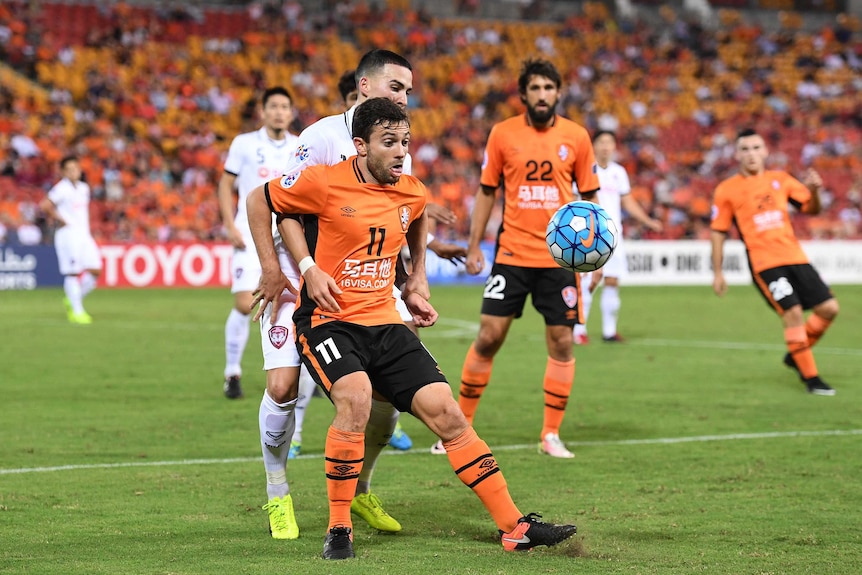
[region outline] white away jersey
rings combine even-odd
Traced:
[[[322,118],[302,131],[294,147],[293,154],[290,158],[285,173],[289,173],[315,165],[334,165],[356,154],[356,150],[353,143],[352,130],[353,117],[356,105],[343,113]],[[403,173],[408,175],[412,173],[412,158],[408,152],[404,160]]]
[[[605,209],[617,225],[618,229],[622,231],[622,217],[621,198],[631,192],[630,180],[624,167],[612,160],[605,169],[596,164],[600,188],[597,194],[598,203]]]
[[[247,217],[246,204],[247,197],[252,190],[272,179],[282,175],[284,166],[288,163],[288,159],[295,149],[296,136],[285,132],[285,138],[279,142],[269,138],[265,126],[256,131],[240,134],[232,142],[224,166],[224,171],[237,177],[236,183],[239,195],[235,224],[242,234],[247,245],[253,245]]]
[[[63,178],[49,190],[47,197],[56,207],[58,213],[64,222],[67,229],[90,234],[89,214],[90,186],[84,182],[74,184],[67,178]]]

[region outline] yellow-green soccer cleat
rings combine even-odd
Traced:
[[[283,497],[275,497],[271,499],[261,508],[268,512],[271,537],[275,539],[297,539],[299,536],[299,528],[295,518],[291,495],[288,494]]]
[[[92,317],[86,312],[81,312],[79,313],[72,313],[69,317],[69,321],[75,324],[88,325],[93,323]]]
[[[352,501],[351,506],[351,513],[357,515],[366,521],[371,527],[384,532],[399,532],[402,528],[399,522],[388,514],[383,508],[379,498],[374,494],[369,492],[356,495]]]

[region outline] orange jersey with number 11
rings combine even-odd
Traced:
[[[395,260],[400,252],[411,223],[423,213],[426,203],[426,188],[418,179],[404,174],[395,185],[383,185],[365,182],[355,157],[334,166],[317,165],[271,180],[264,187],[272,211],[287,214],[312,214],[318,216],[318,240],[315,253],[316,264],[333,278],[343,293],[335,298],[341,308],[341,313],[324,312],[300,296],[297,306],[297,318],[311,316],[312,327],[334,320],[339,320],[366,326],[400,324],[402,320],[396,308],[392,289],[395,279]]]
[[[520,115],[496,124],[491,130],[486,147],[481,176],[481,185],[495,188],[504,183],[504,206],[503,219],[498,235],[498,248],[495,258],[496,263],[525,267],[544,268],[557,267],[548,250],[545,238],[548,221],[561,206],[574,200],[573,183],[585,194],[600,189],[592,144],[586,129],[572,121],[556,115],[554,126],[540,131],[528,124],[527,115]]]

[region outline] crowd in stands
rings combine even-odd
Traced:
[[[662,26],[613,19],[603,4],[589,2],[564,22],[486,21],[472,17],[474,2],[463,2],[462,18],[441,21],[401,0],[373,3],[357,0],[327,1],[317,13],[307,13],[297,1],[257,2],[245,11],[96,4],[9,2],[0,3],[0,168],[0,238],[48,242],[51,234],[36,206],[58,176],[57,161],[69,152],[79,155],[94,196],[91,225],[98,241],[174,241],[223,240],[215,191],[231,137],[257,127],[256,99],[267,86],[283,85],[292,92],[298,112],[293,131],[342,108],[335,82],[370,47],[386,47],[406,55],[415,65],[415,90],[410,100],[415,171],[437,198],[459,215],[459,224],[436,232],[454,239],[466,239],[485,139],[492,124],[522,110],[515,84],[521,60],[531,54],[551,59],[565,74],[561,112],[590,129],[612,129],[620,135],[620,159],[631,175],[635,197],[666,225],[660,235],[629,224],[627,236],[671,239],[708,237],[710,201],[715,184],[733,171],[733,142],[739,127],[754,126],[767,136],[774,166],[798,175],[810,165],[820,170],[827,186],[824,214],[799,220],[797,230],[804,238],[862,238],[862,52],[859,21],[843,14],[823,30],[803,31],[799,15],[785,14],[773,31],[750,25],[738,11],[722,11],[720,20],[708,28],[665,7]]]

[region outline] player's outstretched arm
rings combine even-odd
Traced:
[[[336,313],[342,311],[336,299],[342,292],[333,278],[313,263],[305,236],[300,222],[293,218],[287,217],[279,221],[278,226],[279,232],[292,258],[299,264],[304,261],[300,269],[305,282],[305,290],[309,298],[313,300],[322,311]]]
[[[727,284],[722,271],[723,261],[723,248],[727,235],[725,232],[713,230],[711,233],[711,241],[712,251],[711,258],[713,270],[713,290],[719,296],[723,296],[727,290]]]
[[[819,173],[811,167],[807,172],[803,184],[811,191],[811,198],[805,205],[804,213],[811,215],[819,214],[822,209],[822,204],[820,194],[823,189],[823,182]]]
[[[470,237],[466,257],[466,269],[469,274],[474,275],[481,273],[485,265],[484,255],[481,250],[480,244],[484,237],[488,222],[494,206],[496,189],[489,186],[481,185],[476,195],[470,227]]]
[[[637,220],[645,225],[651,230],[657,232],[661,232],[663,229],[663,224],[660,220],[650,217],[636,199],[629,194],[622,196],[621,201],[622,207]]]
[[[252,319],[258,321],[267,305],[271,303],[273,307],[270,317],[277,317],[281,294],[285,289],[289,289],[292,293],[296,293],[296,288],[292,286],[282,271],[278,260],[272,235],[272,212],[265,196],[263,186],[259,186],[250,193],[247,199],[247,209],[249,225],[261,265],[262,272],[258,288],[253,295],[252,309],[260,302],[260,306]]]

